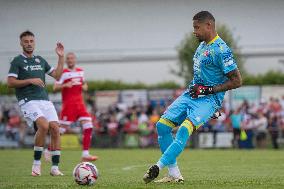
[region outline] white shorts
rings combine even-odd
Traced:
[[[38,119],[39,117],[43,117],[47,119],[48,123],[49,122],[55,121],[58,122],[58,116],[54,106],[52,102],[45,100],[32,100],[28,102],[19,106],[29,126],[32,126],[32,123]]]

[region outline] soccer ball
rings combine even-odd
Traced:
[[[95,165],[89,162],[83,162],[76,165],[76,166],[73,171],[73,176],[76,183],[80,185],[91,185],[95,184],[95,183],[98,178],[98,171]]]

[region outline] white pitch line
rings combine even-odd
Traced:
[[[142,164],[138,165],[134,165],[128,166],[122,168],[123,171],[129,171],[129,170],[141,167],[145,167],[149,165],[147,164],[140,165]]]

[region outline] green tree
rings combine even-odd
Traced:
[[[199,44],[199,42],[192,32],[185,34],[185,37],[177,48],[178,52],[178,69],[176,70],[172,69],[172,73],[180,77],[184,78],[184,79],[187,85],[189,83],[188,82],[192,80],[193,74],[193,58],[195,51],[197,48]],[[226,43],[232,50],[237,63],[242,75],[246,74],[243,68],[243,59],[239,51],[240,48],[238,47],[237,42],[233,37],[232,33],[229,28],[225,25],[217,25],[216,29],[218,34]]]

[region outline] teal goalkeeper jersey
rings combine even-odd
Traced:
[[[207,44],[205,42],[201,42],[195,53],[193,58],[194,64],[193,68],[194,70],[194,76],[191,85],[198,84],[209,86],[213,86],[217,85],[222,84],[228,80],[226,76],[227,73],[236,69],[237,69],[237,65],[231,50],[221,38],[217,35],[214,39]],[[221,106],[222,102],[224,98],[225,92],[221,92],[211,95],[216,99],[218,106]]]

